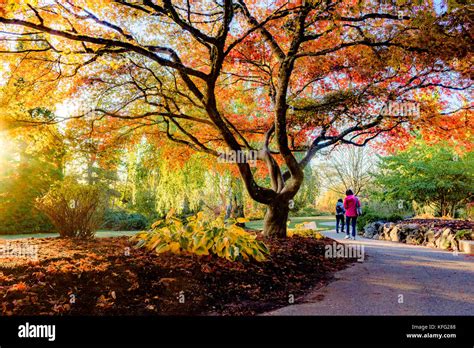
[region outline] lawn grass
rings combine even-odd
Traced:
[[[318,228],[332,228],[333,226],[326,224],[335,222],[335,218],[330,216],[314,216],[312,217],[290,217],[289,220],[291,221],[289,227],[294,228],[296,224],[304,222],[310,222],[315,221]],[[46,238],[57,237],[60,235],[57,233],[34,233],[32,234],[18,234],[0,235],[0,239],[12,240],[16,239],[33,238]],[[96,237],[101,238],[110,237],[127,236],[131,236],[141,231],[120,231],[100,230],[96,232]],[[263,220],[255,220],[246,223],[246,227],[251,229],[262,230],[263,228]]]
[[[289,227],[294,228],[296,224],[307,222],[315,222],[318,228],[332,229],[331,223],[335,222],[335,218],[330,216],[315,216],[311,217],[289,217],[290,222]],[[259,230],[263,229],[263,220],[256,220],[245,223],[247,228]]]

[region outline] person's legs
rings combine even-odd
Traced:
[[[344,215],[336,215],[336,232],[339,233],[339,229],[342,233],[344,233],[344,229],[345,225]]]
[[[346,237],[348,237],[349,239],[350,235],[350,220],[351,218],[347,216],[346,217]]]
[[[357,217],[353,217],[351,218],[352,230],[352,236],[355,240],[356,234],[356,227]]]

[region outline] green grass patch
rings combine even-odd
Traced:
[[[288,228],[295,228],[296,224],[307,222],[315,222],[318,228],[333,229],[332,223],[335,222],[335,218],[327,216],[316,216],[314,217],[292,217],[288,219],[291,221]],[[263,220],[253,220],[255,221],[246,222],[245,224],[247,228],[259,230],[263,230]]]

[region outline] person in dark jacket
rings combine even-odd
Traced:
[[[339,225],[341,228],[341,233],[344,233],[344,227],[345,223],[344,219],[345,215],[345,211],[342,199],[339,199],[336,205],[336,233],[339,233]]]
[[[346,190],[346,196],[343,204],[346,211],[346,235],[345,239],[351,239],[349,226],[353,227],[352,228],[352,239],[356,240],[355,239],[356,235],[356,227],[357,217],[359,214],[361,205],[359,199],[354,195],[352,190]]]

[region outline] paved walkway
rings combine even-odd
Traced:
[[[347,243],[364,247],[366,259],[336,274],[336,280],[325,287],[313,291],[303,298],[301,303],[285,307],[263,315],[470,315],[474,315],[474,255],[460,254],[435,249],[392,242],[367,239],[360,237],[355,241],[343,240],[344,235],[333,232],[324,232],[329,237]]]

